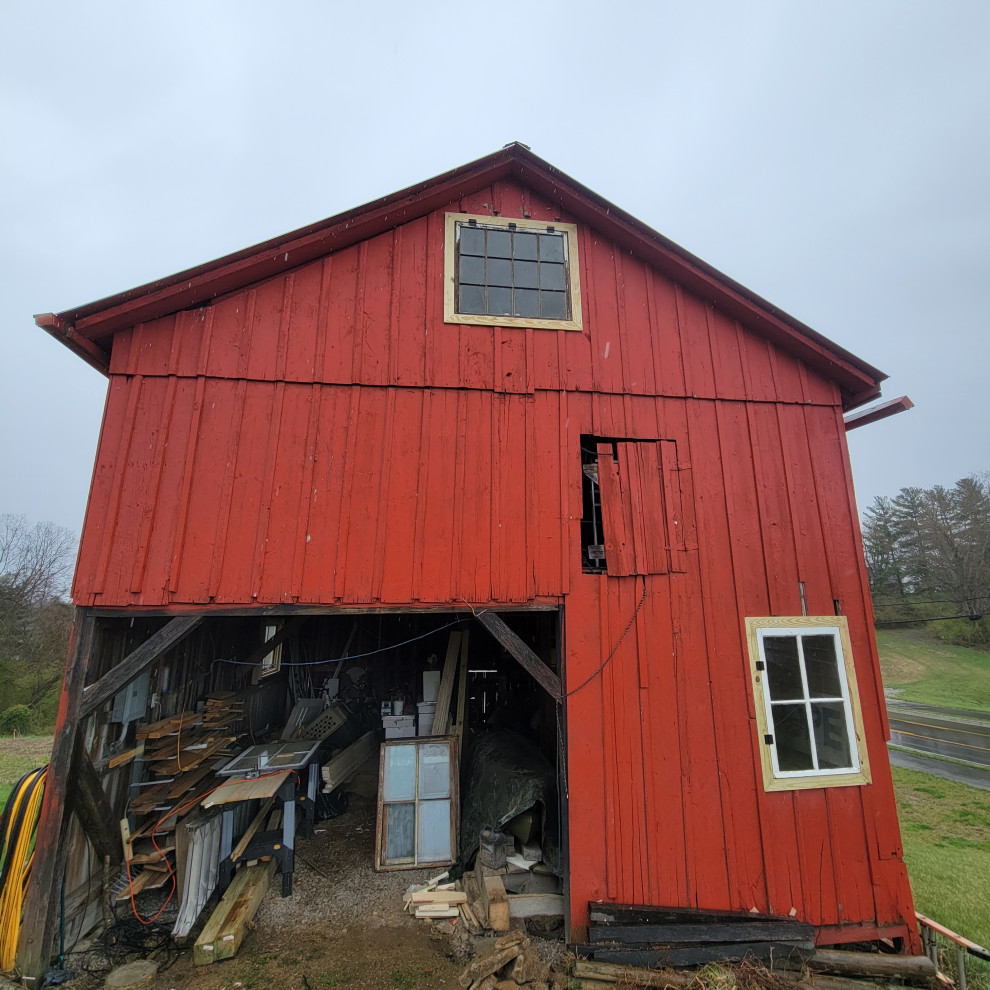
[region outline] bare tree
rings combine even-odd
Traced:
[[[71,626],[72,609],[67,597],[77,542],[70,531],[51,522],[31,523],[22,515],[0,514],[0,675],[0,711],[16,702],[33,706],[58,683],[63,671]]]

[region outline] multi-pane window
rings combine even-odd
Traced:
[[[581,329],[580,298],[576,276],[576,234],[574,225],[537,223],[533,221],[448,214],[446,264],[445,318],[448,322]]]
[[[761,736],[765,782],[768,790],[867,783],[869,777],[846,622],[845,617],[817,617],[746,619]]]

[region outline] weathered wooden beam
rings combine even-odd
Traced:
[[[194,945],[193,960],[196,965],[208,964],[233,957],[238,950],[247,930],[263,899],[276,868],[275,858],[268,861],[239,870]]]
[[[100,778],[84,746],[77,742],[72,766],[71,785],[68,791],[69,802],[100,860],[109,857],[111,865],[118,865],[123,860],[123,849],[117,820],[114,815]]]
[[[510,628],[498,614],[490,611],[477,614],[476,618],[523,667],[537,682],[545,690],[549,693],[555,702],[560,703],[563,695],[559,678],[527,644]]]
[[[66,673],[60,698],[56,727],[43,801],[39,819],[33,865],[25,893],[23,914],[16,956],[16,965],[27,986],[39,986],[50,961],[55,928],[56,907],[65,866],[65,838],[68,819],[66,797],[76,740],[80,697],[94,641],[95,618],[77,608],[71,634]]]
[[[814,972],[829,973],[849,976],[890,977],[900,977],[910,979],[931,979],[935,977],[936,969],[935,964],[925,956],[908,956],[896,954],[885,954],[840,950],[819,950],[805,965]]]
[[[588,939],[592,942],[615,942],[634,945],[684,945],[711,942],[726,943],[730,942],[773,941],[794,941],[812,944],[814,937],[813,925],[797,922],[757,921],[749,923],[707,924],[617,925],[590,925]]]
[[[85,718],[134,680],[167,651],[188,635],[204,621],[205,614],[177,616],[156,632],[95,683],[85,689],[78,711],[78,718]]]

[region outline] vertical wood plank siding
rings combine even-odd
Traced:
[[[565,679],[567,698],[571,909],[574,926],[586,924],[589,899],[796,913],[813,924],[900,923],[912,917],[884,748],[883,707],[837,387],[584,226],[578,231],[585,332],[444,325],[442,317],[443,210],[251,288],[117,335],[112,353],[110,389],[73,594],[78,605],[157,607],[308,603],[363,605],[565,602]],[[799,580],[811,614],[831,614],[836,599],[849,619],[874,778],[871,786],[766,794],[762,787],[743,625],[745,615],[800,615]],[[580,558],[581,478],[580,435],[674,441],[663,471],[676,467],[676,493],[691,533],[678,548],[676,571],[615,577],[581,573]],[[514,182],[502,182],[449,205],[450,210],[569,220]],[[646,587],[646,598],[634,626],[615,650]]]

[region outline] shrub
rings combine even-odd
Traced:
[[[25,734],[29,731],[31,718],[31,711],[27,705],[17,704],[8,708],[0,714],[0,734]]]
[[[925,627],[935,634],[941,641],[955,645],[985,648],[990,642],[990,625],[986,616],[974,621],[967,618],[961,618],[956,620],[933,622]]]

